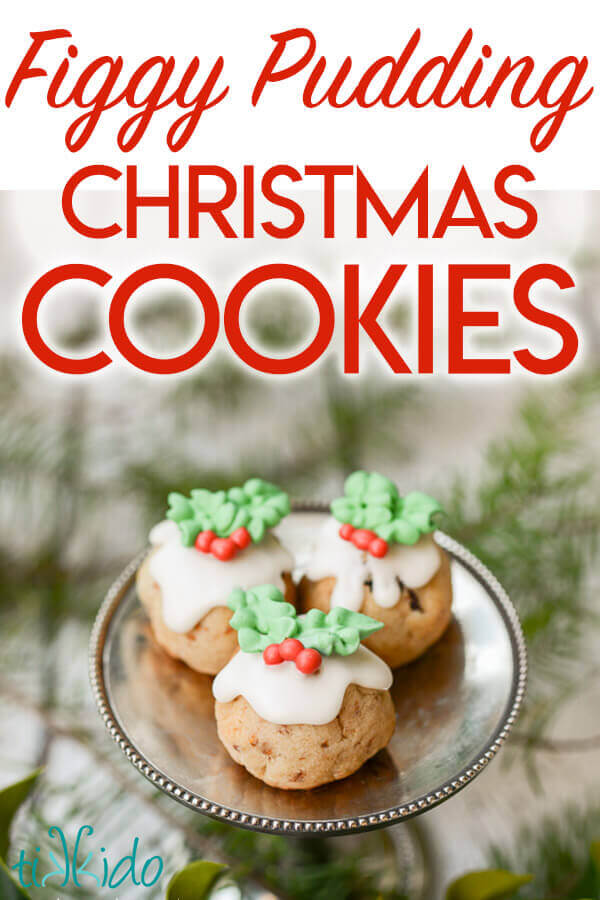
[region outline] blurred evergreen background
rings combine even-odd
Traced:
[[[132,833],[140,836],[145,855],[161,853],[169,875],[194,857],[229,862],[244,881],[288,900],[365,898],[442,897],[442,886],[466,869],[500,866],[537,875],[518,897],[569,899],[587,864],[590,842],[600,838],[600,694],[598,577],[600,372],[595,355],[600,339],[594,306],[600,269],[593,247],[583,246],[573,262],[579,275],[575,307],[585,339],[584,362],[567,378],[490,381],[393,378],[376,366],[356,379],[342,376],[335,355],[307,374],[282,381],[256,378],[224,353],[189,378],[152,380],[124,374],[74,382],[49,377],[7,342],[2,353],[0,385],[0,581],[0,787],[40,765],[46,767],[26,816],[20,817],[12,848],[41,846],[47,858],[47,828],[58,821],[70,834],[88,822],[116,856],[129,851]],[[411,824],[363,838],[359,850],[339,839],[297,840],[255,835],[202,819],[158,793],[133,770],[107,736],[91,700],[87,677],[87,642],[94,617],[109,582],[144,544],[149,527],[163,516],[167,492],[201,485],[214,489],[258,474],[283,485],[297,498],[329,499],[340,491],[344,477],[357,466],[381,471],[397,480],[401,489],[421,488],[440,498],[447,510],[445,530],[472,549],[500,579],[519,610],[529,647],[531,678],[525,710],[500,760],[455,798]],[[255,303],[247,325],[255,338],[280,353],[305,336],[308,320],[286,294],[273,291]],[[190,332],[189,307],[166,295],[143,305],[135,324],[158,352]],[[57,339],[77,352],[95,335],[98,324],[93,317],[68,318]],[[411,303],[399,295],[390,306],[390,323],[400,337],[411,324]],[[7,271],[12,239],[6,231],[2,262]],[[143,896],[162,898],[166,879]],[[63,896],[98,896],[71,886]],[[120,899],[141,893],[134,887]]]

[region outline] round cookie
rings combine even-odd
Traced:
[[[197,672],[214,676],[231,658],[238,648],[237,633],[228,625],[233,612],[225,606],[217,606],[208,611],[194,627],[183,633],[176,632],[166,625],[162,613],[162,595],[160,587],[150,573],[150,554],[142,563],[137,575],[137,588],[138,596],[148,615],[154,636],[158,644],[173,658],[181,660]],[[289,570],[281,575],[284,584],[286,601],[295,603],[295,588]],[[203,589],[199,584],[198,591]]]
[[[326,615],[317,609],[301,617],[273,585],[264,585],[246,592],[240,590],[233,592],[228,604],[235,611],[230,624],[238,633],[240,650],[213,680],[218,736],[232,758],[268,785],[287,790],[310,789],[351,775],[390,741],[395,728],[395,711],[389,690],[393,682],[390,668],[360,642],[380,629],[382,624],[364,615],[338,607]]]
[[[378,619],[385,625],[384,629],[366,640],[366,644],[393,668],[414,661],[442,636],[451,619],[452,589],[449,557],[434,541],[435,517],[442,511],[438,502],[424,494],[415,491],[401,497],[394,483],[380,474],[357,471],[346,480],[344,495],[331,503],[332,517],[326,521],[306,566],[298,591],[301,612],[316,609],[326,612],[337,607],[344,607]]]
[[[398,586],[398,596],[396,604],[390,607],[383,607],[377,604],[372,591],[372,581],[368,580],[363,584],[360,612],[383,622],[385,627],[364,642],[367,647],[377,654],[392,668],[404,665],[418,658],[442,636],[451,621],[452,590],[448,555],[440,549],[441,562],[438,571],[426,584],[417,589]],[[299,583],[297,591],[299,612],[306,612],[313,607],[327,613],[331,608],[331,599],[336,581],[334,575],[314,581],[304,576]]]
[[[200,673],[214,675],[226,664],[237,648],[237,637],[229,625],[232,612],[226,606],[231,590],[240,586],[247,588],[269,582],[275,584],[293,603],[295,590],[290,574],[294,560],[270,531],[290,511],[289,497],[274,485],[254,477],[241,486],[215,492],[202,489],[192,490],[189,497],[176,493],[170,494],[167,518],[152,529],[149,539],[153,549],[138,570],[137,588],[140,601],[147,611],[156,640],[171,656],[181,660]]]
[[[241,695],[228,703],[215,703],[215,713],[219,737],[232,758],[253,775],[269,785],[286,790],[309,789],[344,778],[358,770],[364,763],[389,743],[395,728],[395,712],[389,691],[367,689],[351,683],[346,690],[341,709],[335,719],[323,725],[292,724],[284,725],[272,723],[260,717]]]

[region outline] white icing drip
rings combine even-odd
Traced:
[[[362,604],[364,581],[371,579],[373,584],[372,591],[376,605],[386,608],[396,606],[400,593],[397,578],[410,589],[422,587],[436,574],[441,562],[440,552],[431,535],[423,535],[415,545],[390,544],[387,554],[381,560],[357,549],[351,542],[339,538],[340,523],[331,516],[323,527],[313,554],[306,568],[306,576],[315,581],[332,576],[337,579],[331,598],[331,606],[341,606],[358,612]]]
[[[278,665],[267,666],[260,653],[238,652],[215,678],[213,684],[213,694],[218,702],[229,702],[242,695],[260,717],[274,724],[287,725],[301,724],[322,725],[333,721],[340,712],[347,687],[351,684],[384,691],[391,687],[393,678],[391,669],[378,657],[362,645],[353,655],[324,657],[319,672],[307,676],[298,671],[294,662],[284,662]]]
[[[230,593],[236,587],[248,589],[264,584],[272,584],[284,591],[283,572],[290,572],[293,567],[293,559],[274,536],[268,533],[260,544],[252,544],[231,560],[223,562],[210,555],[182,545],[178,527],[173,522],[165,521],[154,527],[150,534],[150,542],[158,546],[151,556],[149,562],[149,571],[161,589],[163,619],[168,628],[178,633],[187,633],[212,609],[219,606],[225,606]]]

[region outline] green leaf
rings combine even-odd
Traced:
[[[230,620],[230,626],[237,630],[239,647],[246,653],[262,652],[270,643],[279,643],[287,637],[298,636],[306,647],[311,647],[328,656],[335,652],[341,655],[349,655],[357,651],[361,640],[383,627],[383,623],[362,614],[336,606],[327,614],[314,608],[299,619],[293,605],[286,602],[280,590],[272,585],[262,585],[244,592],[240,587],[232,591],[228,599],[228,606],[234,613]]]
[[[14,817],[19,808],[27,798],[32,790],[42,770],[38,769],[22,780],[7,787],[0,792],[0,858],[6,859],[9,846],[9,832]]]
[[[383,495],[396,496],[397,494],[397,489],[394,483],[388,478],[377,473],[370,473],[368,480],[369,499],[372,500],[373,496],[378,493]]]
[[[365,528],[365,510],[360,507],[356,507],[350,518],[350,523],[356,528]]]
[[[334,652],[340,655],[350,655],[357,650],[361,640],[383,627],[383,623],[363,614],[357,613],[342,607],[335,607],[326,615],[317,610],[310,611],[303,619],[299,620],[298,636],[305,646],[316,649],[323,655],[329,656]]]
[[[226,492],[223,490],[219,490],[214,492],[209,492],[210,496],[209,502],[209,506],[213,511],[217,509],[226,502]]]
[[[243,652],[252,653],[262,652],[271,642],[267,637],[253,628],[241,627],[237,629],[238,631],[238,641],[240,648]]]
[[[383,524],[377,527],[376,530],[377,534],[383,539],[389,542],[393,537],[395,530],[396,525],[395,521],[391,521]]]
[[[250,519],[250,514],[247,508],[242,507],[238,509],[229,529],[230,534],[237,530],[237,529],[241,527],[245,527],[248,523]]]
[[[211,504],[213,497],[212,492],[206,489],[193,489],[190,494],[191,498],[191,504],[193,508],[191,515],[195,509],[200,512],[205,512],[211,509]]]
[[[407,544],[414,544],[419,540],[420,536],[433,530],[432,516],[441,511],[441,505],[433,498],[421,492],[411,492],[404,499],[400,496],[396,487],[389,479],[377,473],[354,472],[345,482],[345,495],[332,501],[330,508],[334,518],[358,528],[366,528],[374,531],[385,541]]]
[[[177,523],[182,536],[182,542],[185,546],[189,547],[193,546],[197,536],[201,530],[204,530],[199,522],[195,519],[187,519]]]
[[[12,877],[10,871],[2,859],[0,859],[0,897],[4,900],[30,900],[29,896],[22,886],[15,881]]]
[[[252,588],[246,595],[247,601],[254,602],[258,601],[262,602],[266,600],[273,602],[274,601],[279,603],[283,600],[283,596],[280,590],[275,586],[271,584],[264,584]],[[294,609],[291,604],[286,604],[286,609]],[[250,599],[247,595],[250,594]]]
[[[166,517],[176,522],[194,515],[193,514],[193,507],[189,500],[181,494],[176,492],[172,492],[168,496],[169,509],[166,514]]]
[[[4,861],[8,852],[10,837],[10,829],[14,818],[18,810],[28,797],[42,771],[38,769],[22,780],[3,789],[0,793],[0,897],[4,900],[29,900],[29,896],[22,886],[15,880]]]
[[[253,610],[246,608],[241,608],[236,610],[230,620],[230,627],[238,631],[244,628],[251,628],[257,630],[256,614]]]
[[[421,492],[410,492],[404,499],[402,515],[412,523],[422,532],[430,531],[433,527],[432,518],[435,514],[440,512],[442,509],[441,505],[433,498]]]
[[[297,623],[295,619],[287,617],[282,617],[272,622],[268,635],[269,640],[266,646],[270,643],[279,643],[285,639],[285,638],[293,636],[297,630]]]
[[[268,483],[259,478],[251,478],[246,481],[243,487],[245,493],[250,496],[253,496],[261,494]]]
[[[503,870],[493,870],[477,871],[469,873],[452,882],[449,886],[446,893],[446,900],[503,900],[512,896],[518,891],[521,886],[530,882],[533,876],[529,875],[519,875]]]
[[[367,498],[369,505],[381,505],[391,507],[397,499],[397,491],[394,487],[394,490],[380,491],[375,491],[369,490]]]
[[[315,629],[314,631],[302,632],[301,637],[302,642],[305,647],[318,650],[323,655],[328,656],[332,654],[334,648],[335,638],[332,632],[321,629]]]
[[[593,842],[590,847],[590,858],[582,876],[574,887],[571,895],[578,898],[589,897],[597,898],[600,897],[600,842]]]
[[[246,605],[246,597],[245,592],[242,588],[236,587],[231,592],[226,603],[230,609],[234,611],[244,608]]]
[[[305,614],[304,623],[306,630],[316,629],[324,627],[326,624],[326,614],[321,610],[314,608],[312,608]]]
[[[247,528],[253,541],[257,543],[261,541],[265,532],[265,526],[262,520],[257,517],[253,517],[248,524]]]
[[[256,512],[255,515],[258,516],[267,527],[272,527],[278,523],[281,517],[280,516],[277,509],[263,504]]]
[[[209,897],[211,889],[219,876],[227,867],[217,863],[205,861],[197,861],[189,864],[182,870],[174,875],[167,886],[166,895],[166,900],[204,900]]]
[[[294,607],[282,600],[278,601],[267,598],[261,598],[256,604],[252,606],[252,611],[255,615],[258,630],[267,635],[279,620],[283,618],[296,620],[296,612]]]
[[[330,626],[332,625],[344,628],[348,627],[357,629],[362,638],[367,637],[379,630],[383,627],[383,623],[364,614],[352,611],[343,607],[335,607],[325,616],[326,624]]]
[[[266,500],[264,505],[276,509],[280,516],[283,517],[289,514],[291,507],[288,495],[282,492],[278,492],[278,493],[270,497]]]
[[[352,655],[358,648],[361,640],[359,632],[356,628],[342,628],[335,637],[334,644],[335,652],[341,655]]]
[[[414,544],[419,540],[420,534],[419,529],[408,521],[404,519],[399,519],[394,522],[393,537],[399,543],[410,545]]]
[[[226,536],[228,530],[235,517],[236,512],[236,508],[234,504],[230,502],[226,502],[218,509],[215,515],[215,525],[218,532],[222,533],[222,536]]]
[[[345,497],[335,499],[331,504],[330,508],[333,515],[339,522],[349,522],[354,512],[354,504]]]
[[[299,627],[294,606],[286,602],[281,592],[274,585],[262,585],[245,592],[237,587],[228,597],[228,607],[235,611],[230,620],[230,626],[238,631],[238,643],[243,652],[260,652],[272,643],[277,643],[295,634]]]
[[[383,524],[390,521],[392,517],[392,511],[384,506],[375,505],[377,506],[369,505],[365,512],[365,526],[369,529],[374,529],[381,524]]]
[[[353,498],[361,496],[365,491],[367,487],[368,477],[366,472],[359,470],[352,474],[345,480],[344,491],[347,496]]]
[[[234,486],[226,491],[222,490],[212,492],[203,488],[193,489],[190,493],[190,499],[181,494],[173,493],[169,495],[170,508],[166,516],[179,524],[183,546],[192,546],[199,531],[212,530],[220,537],[227,537],[240,527],[247,527],[253,542],[259,542],[263,538],[266,528],[274,527],[290,510],[289,497],[276,486],[255,477],[246,482],[244,486]]]
[[[244,503],[246,499],[246,495],[242,487],[237,486],[232,488],[227,491],[227,495],[228,499],[238,505]]]

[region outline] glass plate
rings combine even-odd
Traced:
[[[397,728],[389,745],[355,774],[339,782],[308,791],[283,791],[265,785],[232,761],[218,740],[214,719],[210,677],[201,675],[167,656],[154,641],[146,615],[137,600],[134,576],[147,550],[134,559],[111,587],[95,621],[90,643],[90,679],[99,710],[109,732],[136,768],[159,788],[192,809],[239,826],[272,833],[351,833],[391,825],[423,812],[453,796],[489,764],[507,736],[522,701],[526,680],[526,650],[517,615],[504,590],[488,570],[468,550],[440,531],[434,538],[450,554],[454,598],[452,622],[441,640],[416,662],[395,671],[392,693],[397,713]],[[324,504],[298,504],[276,531],[294,553],[300,573],[310,542],[326,514]]]

